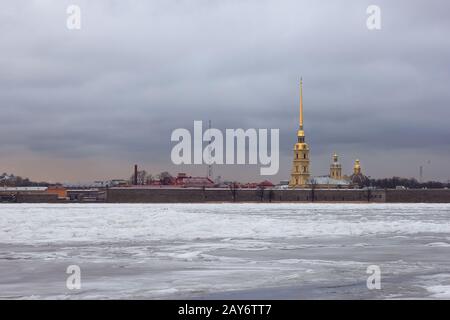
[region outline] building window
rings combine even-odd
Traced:
[[[307,171],[306,172],[307,168],[305,167],[303,167],[303,172],[306,173]]]
[[[295,171],[298,172],[298,166],[295,166]]]
[[[296,153],[296,157],[298,160],[299,156],[298,153]]]
[[[306,153],[304,153],[304,159],[306,159]]]

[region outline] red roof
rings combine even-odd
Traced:
[[[267,180],[262,181],[260,184],[259,182],[259,186],[266,187],[273,187],[274,185],[274,184]]]
[[[205,186],[206,187],[210,187],[214,186],[214,182],[210,179],[206,177],[177,176],[176,183],[178,185],[182,185],[186,187],[201,187]]]

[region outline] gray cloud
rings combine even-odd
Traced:
[[[447,164],[450,159],[449,92],[450,43],[448,39],[449,21],[445,14],[449,8],[448,1],[376,1],[382,11],[382,31],[369,31],[365,26],[366,8],[373,1],[256,1],[95,1],[77,0],[71,1],[16,1],[2,5],[0,16],[0,140],[2,169],[40,178],[45,174],[52,180],[83,179],[126,176],[132,163],[139,162],[151,171],[167,169],[203,173],[205,168],[187,167],[177,168],[170,164],[170,132],[177,127],[192,128],[193,121],[211,119],[217,128],[280,128],[282,160],[280,173],[274,180],[287,178],[296,129],[299,75],[304,77],[305,126],[312,153],[313,174],[325,174],[333,151],[341,154],[348,172],[355,157],[361,158],[366,172],[379,177],[391,175],[416,176],[418,166],[430,160],[427,178],[447,180],[450,176]],[[68,4],[79,4],[82,11],[82,29],[77,31],[66,30],[66,9]],[[260,179],[257,168],[221,167],[216,172],[231,178]],[[42,158],[47,165],[57,160],[59,171],[43,170]],[[85,170],[87,158],[91,167]]]

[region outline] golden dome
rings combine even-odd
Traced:
[[[360,160],[358,159],[355,160],[354,169],[354,174],[358,174],[362,172],[361,171]]]

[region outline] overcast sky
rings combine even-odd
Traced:
[[[298,0],[267,0],[115,1],[111,0],[83,1],[3,0],[0,15],[0,170],[40,180],[59,181],[79,181],[130,177],[134,162],[154,174],[165,170],[205,175],[205,166],[176,167],[170,163],[171,131],[177,128],[192,129],[194,120],[210,120],[216,128],[280,128],[280,173],[269,180],[288,179],[298,123],[298,87],[300,75],[304,80],[304,112],[306,136],[311,148],[311,170],[314,175],[327,175],[332,153],[338,153],[345,172],[350,174],[355,157],[361,159],[364,173],[373,177],[403,176],[416,178],[423,164],[425,179],[450,180],[450,74],[450,3],[446,0],[417,1],[345,0],[304,1]],[[232,179],[262,180],[258,167],[216,166],[213,173]],[[371,31],[366,28],[366,9],[371,3],[381,7],[381,30]],[[68,30],[66,9],[71,3],[81,7],[81,30]]]

